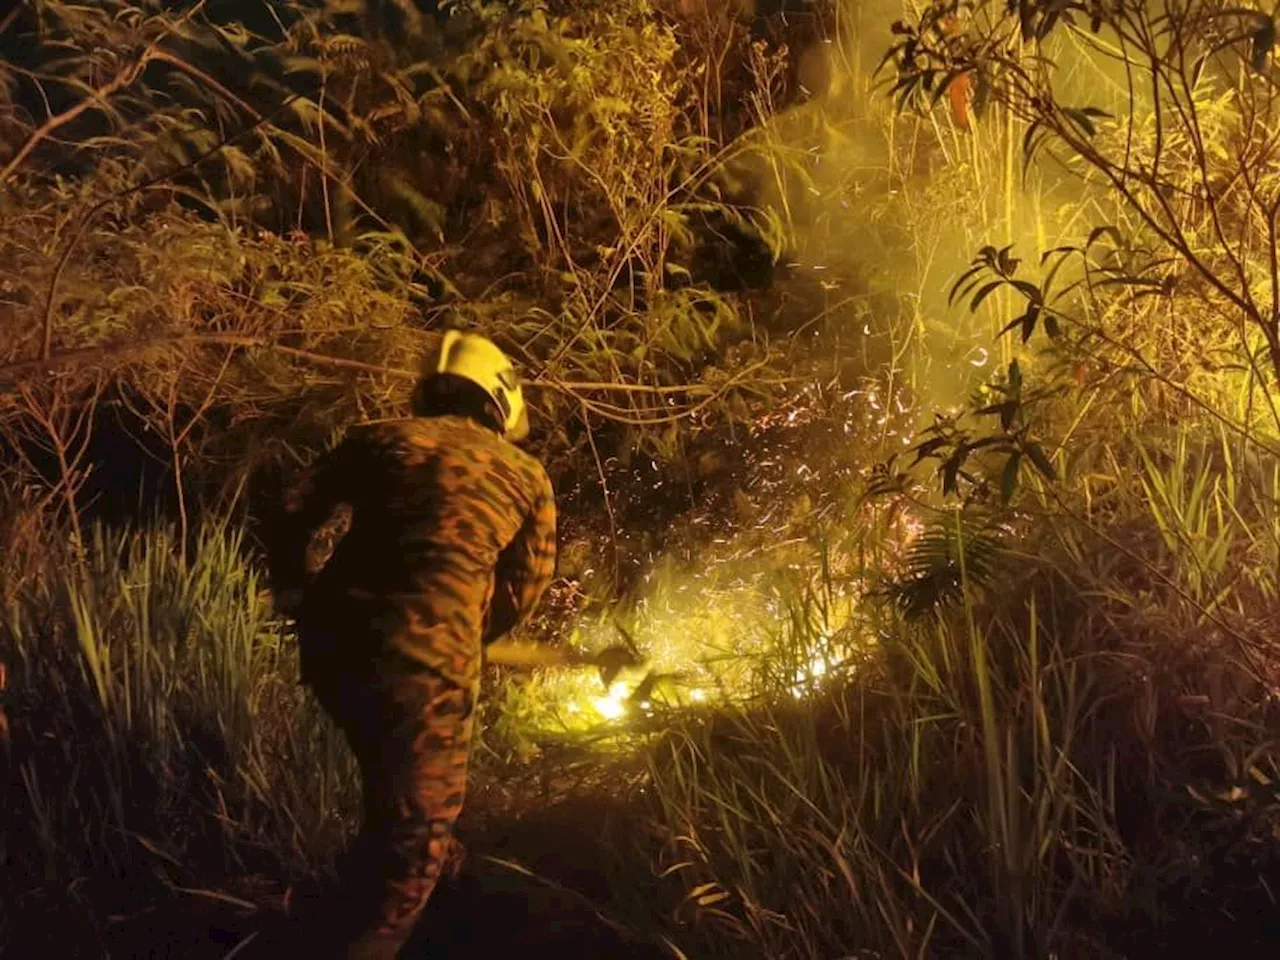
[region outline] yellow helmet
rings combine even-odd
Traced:
[[[503,436],[511,440],[521,440],[527,436],[529,429],[528,413],[517,373],[510,359],[490,340],[482,336],[449,329],[445,334],[434,372],[438,374],[450,374],[467,380],[482,388],[497,406],[503,421]]]

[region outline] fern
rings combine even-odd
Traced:
[[[904,558],[904,571],[884,587],[884,593],[910,620],[940,614],[959,605],[967,591],[980,592],[990,589],[1001,573],[1007,556],[1003,532],[993,519],[971,516],[958,511],[930,525],[909,548]]]

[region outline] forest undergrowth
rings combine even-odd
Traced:
[[[296,678],[296,637],[273,608],[259,553],[280,482],[353,423],[399,415],[419,360],[445,325],[486,332],[528,372],[538,452],[555,478],[562,514],[558,577],[528,637],[595,648],[626,639],[649,659],[606,687],[593,672],[488,673],[463,837],[479,870],[528,871],[674,958],[1136,957],[1234,946],[1259,957],[1280,942],[1280,592],[1280,449],[1275,58],[1273,14],[1214,3],[755,3],[439,3],[32,3],[0,18],[0,477],[1,714],[0,949],[85,957],[143,955],[164,924],[248,926],[332,884],[334,859],[355,827],[359,785],[345,745]]]

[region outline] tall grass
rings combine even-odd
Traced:
[[[296,685],[295,650],[269,609],[238,532],[218,523],[203,527],[186,552],[168,527],[132,532],[95,529],[83,559],[55,555],[31,558],[42,575],[9,607],[3,634],[3,657],[10,663],[14,745],[5,842],[19,873],[30,873],[31,886],[54,890],[85,882],[158,877],[168,884],[208,884],[254,871],[287,876],[314,869],[337,846],[354,805],[354,771],[338,735]],[[118,891],[99,890],[106,903]]]
[[[1135,442],[1108,450],[1120,473],[1105,512],[1087,520],[1062,509],[1011,547],[1020,562],[978,603],[961,554],[963,601],[932,616],[907,620],[893,607],[880,625],[884,657],[811,703],[798,704],[781,689],[769,707],[731,711],[677,725],[649,752],[657,829],[665,838],[664,866],[683,886],[699,955],[815,958],[841,956],[1137,956],[1136,947],[1231,934],[1261,944],[1278,874],[1274,837],[1280,825],[1276,648],[1262,624],[1275,586],[1273,469],[1244,470],[1223,442],[1187,426],[1165,450]],[[1233,902],[1233,920],[1191,898],[1205,904]]]
[[[1260,943],[1280,865],[1274,851],[1280,816],[1276,649],[1266,626],[1276,607],[1277,533],[1275,468],[1231,455],[1231,441],[1188,422],[1169,440],[1104,444],[1084,482],[1027,491],[1014,506],[1038,519],[998,546],[1012,563],[973,567],[958,535],[961,592],[933,606],[902,604],[900,591],[862,591],[853,617],[831,623],[831,578],[865,579],[913,559],[884,549],[881,523],[845,530],[839,548],[814,557],[808,576],[818,589],[794,591],[756,655],[750,699],[673,705],[644,720],[592,760],[600,802],[643,760],[643,790],[625,795],[625,816],[602,816],[599,841],[585,839],[579,814],[572,843],[609,847],[611,907],[693,957],[1129,956],[1194,932]],[[100,914],[158,877],[155,887],[229,887],[251,874],[296,880],[324,870],[355,810],[355,772],[335,732],[294,683],[296,665],[287,634],[273,619],[237,532],[210,524],[184,553],[169,529],[93,533],[83,558],[42,564],[7,614],[3,654],[13,673],[15,742],[3,839],[16,892],[79,890]],[[797,688],[797,676],[835,646],[856,653]],[[516,762],[553,780],[563,753]],[[1195,904],[1235,904],[1233,921]],[[477,777],[482,786],[495,773],[479,755]],[[1104,493],[1099,464],[1115,465]]]
[[[857,948],[899,956],[933,956],[958,951],[979,955],[1036,955],[1057,939],[1081,878],[1106,882],[1123,867],[1125,855],[1103,785],[1092,782],[1070,762],[1087,708],[1089,683],[1033,613],[1019,637],[1002,630],[937,628],[908,633],[902,642],[911,673],[897,682],[867,677],[811,706],[782,705],[759,713],[737,713],[710,725],[677,731],[656,755],[653,769],[664,821],[679,828],[672,856],[681,856],[703,917],[770,957],[832,957]],[[1008,670],[992,675],[992,647],[1020,642]]]

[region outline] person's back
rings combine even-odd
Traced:
[[[517,594],[530,577],[545,582],[554,563],[554,508],[549,480],[540,463],[492,431],[464,416],[435,416],[353,428],[335,452],[328,480],[351,509],[350,528],[307,591],[300,619],[321,625],[340,607],[377,620],[377,631],[392,649],[462,685],[474,682],[487,613],[494,598],[495,575]],[[512,625],[510,605],[520,598],[498,596],[490,636]],[[369,656],[370,650],[339,650],[339,659]]]

